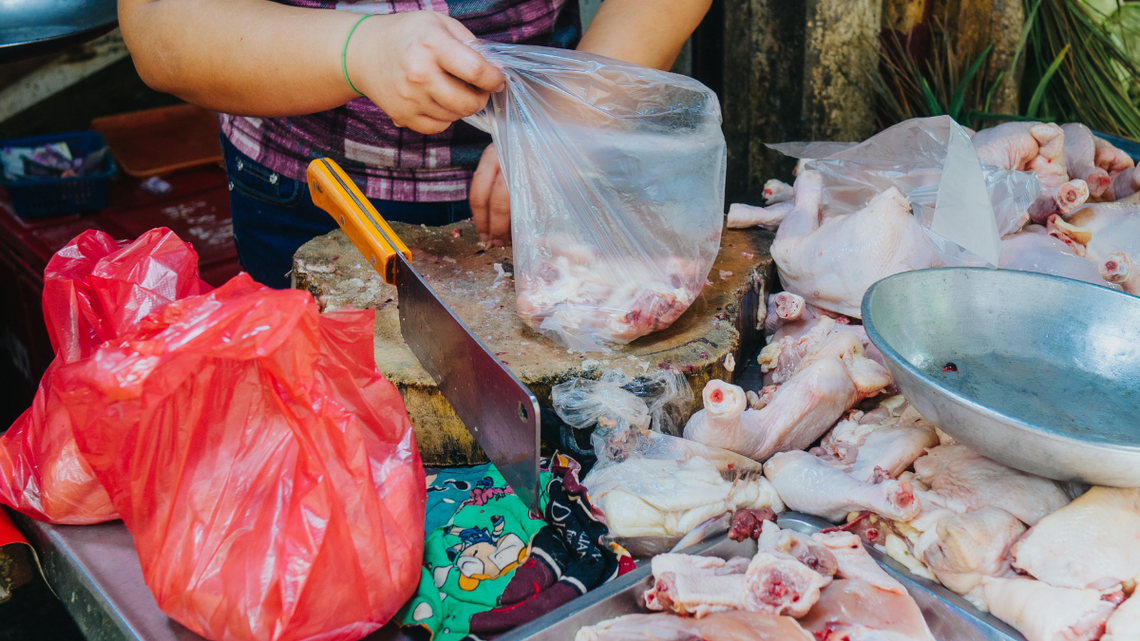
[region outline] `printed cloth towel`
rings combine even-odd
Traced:
[[[531,513],[492,465],[464,470],[442,470],[429,480],[428,528],[441,522],[441,514],[451,509],[452,518],[432,529],[425,540],[424,565],[418,590],[395,618],[411,636],[439,641],[491,639],[536,618],[634,568],[632,557],[621,546],[603,541],[608,531],[579,481],[580,465],[573,459],[557,454],[541,463],[541,516]]]

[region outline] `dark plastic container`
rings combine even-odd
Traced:
[[[33,218],[101,209],[106,206],[109,180],[117,170],[111,153],[107,153],[103,166],[99,172],[82,177],[6,180],[0,171],[0,185],[6,188],[15,213],[22,218]],[[105,147],[107,143],[102,135],[93,131],[81,131],[0,141],[0,147],[37,147],[48,144],[66,142],[74,157],[81,157]]]

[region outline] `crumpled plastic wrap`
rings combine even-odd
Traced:
[[[163,612],[194,632],[214,641],[355,641],[381,627],[413,593],[420,576],[424,541],[425,477],[401,394],[372,364],[374,314],[369,310],[343,309],[321,314],[308,292],[268,289],[241,273],[213,292],[185,297],[158,308],[116,339],[100,345],[90,358],[60,366],[51,376],[72,424],[77,446],[132,534],[146,583]]]
[[[949,265],[997,266],[1001,236],[1019,230],[1028,219],[1028,209],[1041,190],[1040,182],[1033,172],[1012,171],[980,164],[967,132],[947,116],[906,120],[860,143],[796,142],[767,145],[789,156],[806,160],[803,168],[822,172],[824,185],[821,210],[824,217],[853,213],[865,206],[874,196],[895,186],[910,201],[931,245]]]
[[[578,429],[594,428],[592,439],[598,461],[583,481],[593,502],[604,512],[611,534],[624,545],[628,541],[633,549],[645,547],[630,538],[668,537],[675,542],[705,521],[729,511],[769,507],[780,512],[784,506],[768,481],[762,475],[762,465],[740,455],[662,433],[676,429],[675,417],[661,409],[682,401],[688,408],[692,393],[681,374],[664,371],[648,379],[651,383],[643,387],[657,391],[648,395],[648,402],[626,389],[634,380],[611,370],[598,381],[578,379],[555,386],[551,392],[555,410],[564,421]]]
[[[63,524],[89,524],[118,519],[117,511],[76,446],[70,419],[53,376],[58,368],[94,357],[98,347],[127,333],[156,308],[178,299],[207,292],[212,288],[199,279],[198,257],[193,248],[168,229],[153,229],[122,247],[106,233],[93,230],[81,233],[52,257],[45,270],[42,302],[46,327],[56,356],[40,383],[31,407],[0,438],[0,502],[36,519]]]
[[[486,109],[465,121],[491,133],[510,194],[518,313],[530,326],[570,349],[597,352],[667,327],[683,313],[701,292],[719,248],[723,223],[726,150],[718,99],[710,89],[690,78],[579,52],[531,46],[477,42],[472,46],[507,76],[506,90],[493,94]]]

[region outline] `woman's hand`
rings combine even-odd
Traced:
[[[482,240],[491,242],[495,245],[501,246],[511,241],[510,202],[506,183],[499,164],[494,144],[490,144],[485,150],[473,177],[469,193],[469,200],[477,232]]]
[[[346,65],[353,85],[382,109],[397,126],[407,127],[423,134],[432,134],[444,131],[455,121],[478,112],[486,105],[490,92],[499,91],[505,82],[503,74],[463,42],[475,39],[474,35],[457,20],[432,11],[416,11],[373,17],[361,23],[349,42]]]

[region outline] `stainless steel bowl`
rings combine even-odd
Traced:
[[[117,24],[117,0],[0,0],[0,64],[25,58],[50,53],[91,39],[109,31]]]
[[[1140,487],[1140,298],[1078,281],[1036,273],[978,268],[944,268],[901,273],[878,282],[867,291],[862,302],[862,315],[870,340],[881,350],[901,392],[926,417],[963,444],[988,457],[1015,468],[1058,480],[1078,480],[1093,484],[1124,487]]]

